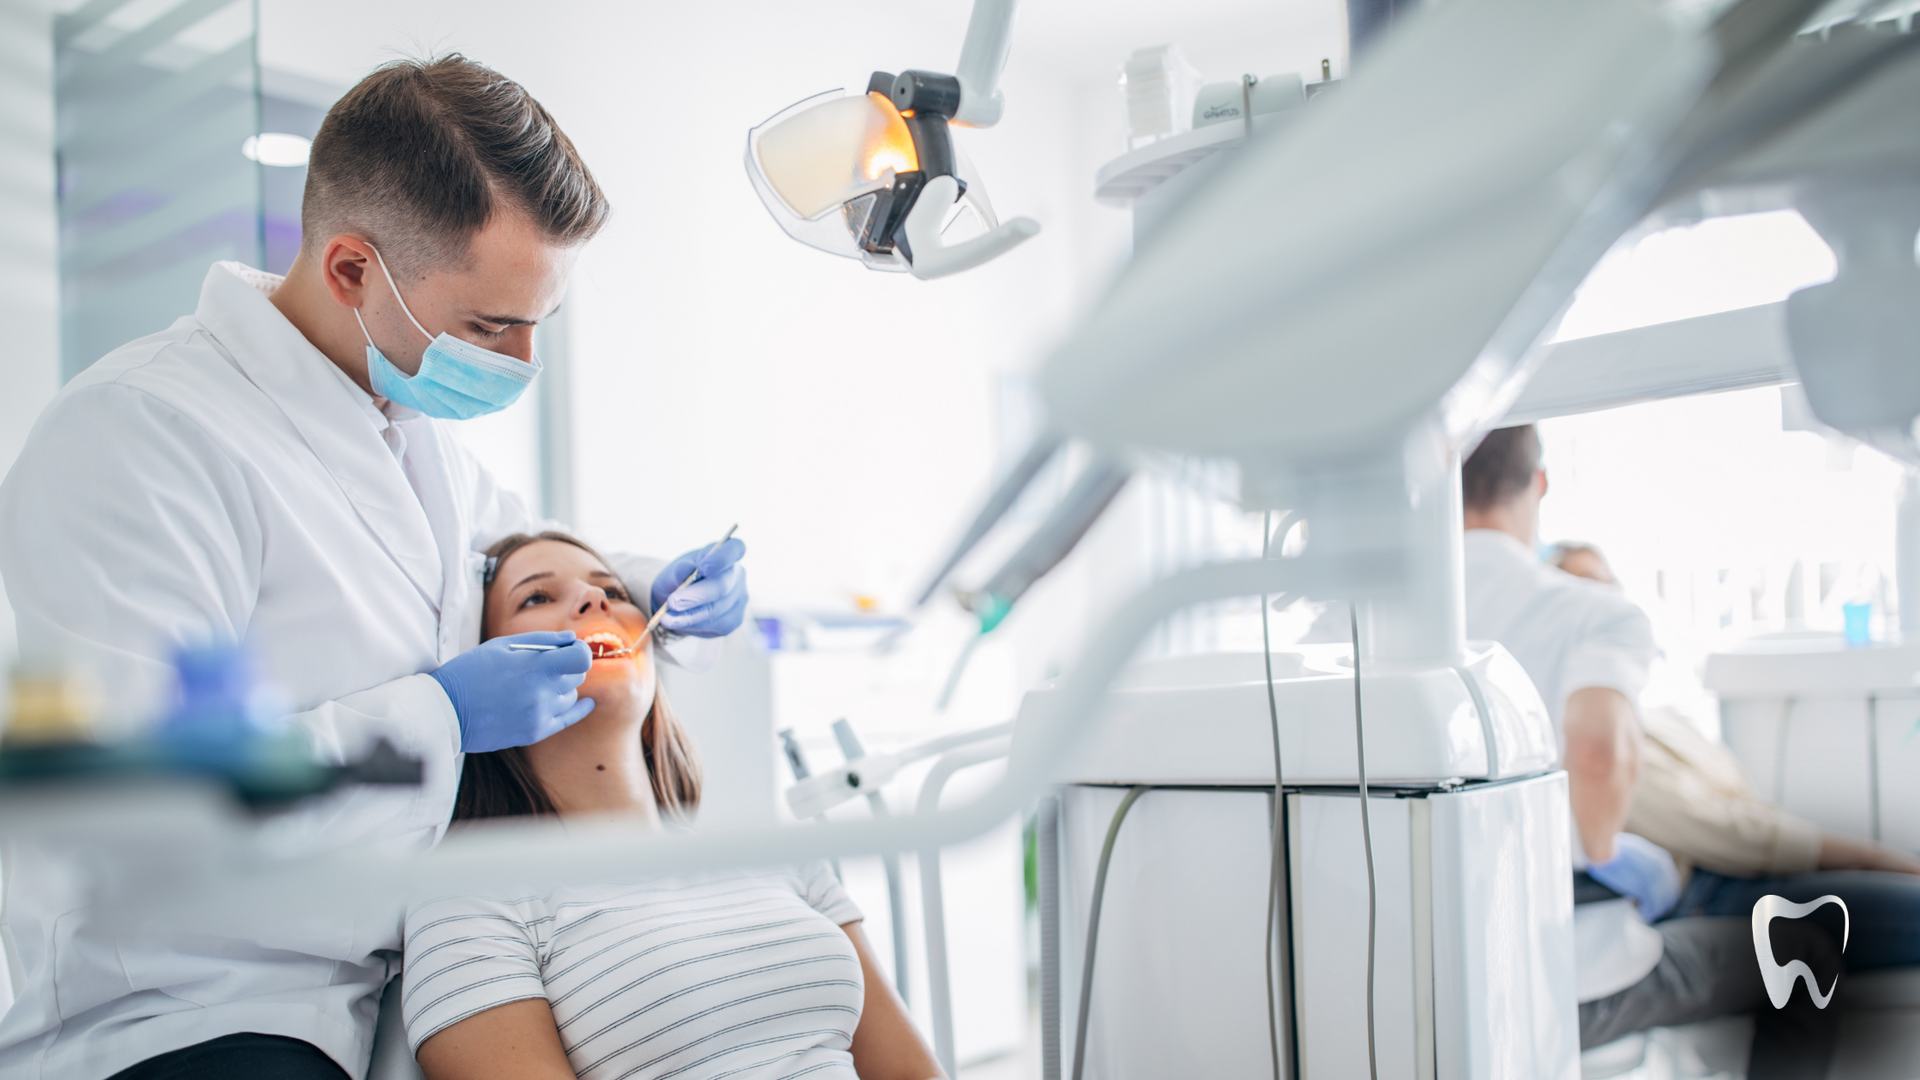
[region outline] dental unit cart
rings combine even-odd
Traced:
[[[1265,667],[1260,653],[1185,656],[1138,662],[1120,680],[1089,736],[1062,771],[1056,822],[1041,822],[1043,977],[1048,1058],[1070,1076],[1089,910],[1097,860],[1117,806],[1132,786],[1149,786],[1117,830],[1099,925],[1084,1073],[1103,1078],[1271,1075],[1265,960],[1274,776]],[[1400,1079],[1505,1075],[1567,1078],[1578,1075],[1567,790],[1545,706],[1517,663],[1497,644],[1471,643],[1461,666],[1362,673],[1378,912],[1375,1005],[1380,1077]],[[1305,645],[1272,656],[1286,804],[1275,955],[1282,1075],[1309,1078],[1366,1077],[1367,873],[1357,804],[1351,650],[1344,645]],[[1022,713],[1045,707],[1050,689],[1029,694]]]
[[[1899,618],[1896,640],[1857,645],[1838,632],[1793,631],[1757,636],[1707,656],[1702,682],[1721,699],[1722,736],[1761,795],[1829,830],[1867,837],[1908,850],[1920,849],[1920,472],[1908,471],[1896,505],[1896,581]]]
[[[1761,636],[1707,657],[1704,684],[1720,698],[1722,734],[1760,795],[1828,830],[1869,837],[1906,850],[1920,850],[1920,646],[1910,642],[1849,648],[1840,633]]]

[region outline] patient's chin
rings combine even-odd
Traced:
[[[596,701],[595,713],[631,711],[642,717],[652,706],[656,685],[652,672],[630,661],[601,661],[595,663],[578,689],[578,696]]]

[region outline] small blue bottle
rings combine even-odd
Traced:
[[[1871,617],[1872,613],[1872,603],[1868,601],[1844,603],[1842,607],[1845,640],[1848,647],[1860,647],[1872,645]]]
[[[235,772],[259,760],[283,736],[284,721],[271,693],[264,690],[248,652],[233,643],[184,647],[175,654],[178,694],[157,735],[164,754],[178,765],[221,772]]]

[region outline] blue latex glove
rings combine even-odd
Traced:
[[[1680,897],[1681,883],[1677,867],[1667,851],[1637,835],[1622,832],[1616,836],[1616,854],[1607,863],[1588,865],[1587,872],[1592,878],[1616,892],[1634,900],[1642,917],[1650,923],[1672,910]]]
[[[455,708],[461,731],[463,752],[484,752],[532,744],[572,725],[593,710],[594,700],[578,700],[577,689],[592,666],[591,650],[570,631],[524,633],[491,639],[445,663],[430,674],[441,684]],[[508,649],[510,643],[544,644],[564,647],[542,652]]]
[[[723,637],[737,629],[744,620],[748,598],[745,569],[738,565],[746,550],[743,540],[730,538],[702,558],[703,548],[681,555],[657,575],[651,587],[652,610],[658,611],[662,603],[667,603],[667,612],[660,624],[661,628],[673,633],[701,637]],[[701,577],[675,595],[674,590],[698,567]]]

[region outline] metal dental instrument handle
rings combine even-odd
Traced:
[[[781,742],[785,756],[797,782],[807,779],[811,774],[803,749],[797,741],[793,730],[790,726],[776,733]],[[844,883],[845,879],[838,857],[828,859],[831,868],[836,880]],[[820,824],[826,824],[828,820],[823,812],[814,818]]]
[[[572,644],[560,645],[525,643],[509,643],[506,647],[511,650],[519,651],[542,652],[568,647]],[[632,644],[622,649],[594,657],[594,659],[614,658],[633,654],[638,650],[640,643],[646,639],[644,634]]]
[[[870,790],[882,787],[893,778],[903,766],[979,741],[1012,734],[1014,723],[1009,721],[997,725],[946,735],[891,753],[871,754],[828,771],[799,780],[785,793],[789,808],[796,818],[817,817],[836,806]]]
[[[693,583],[699,576],[698,566],[661,602],[659,609],[651,616],[640,640],[655,632],[668,609],[668,605],[673,596]],[[738,527],[737,523],[728,529],[724,536],[702,551],[696,563],[710,554],[734,535]]]

